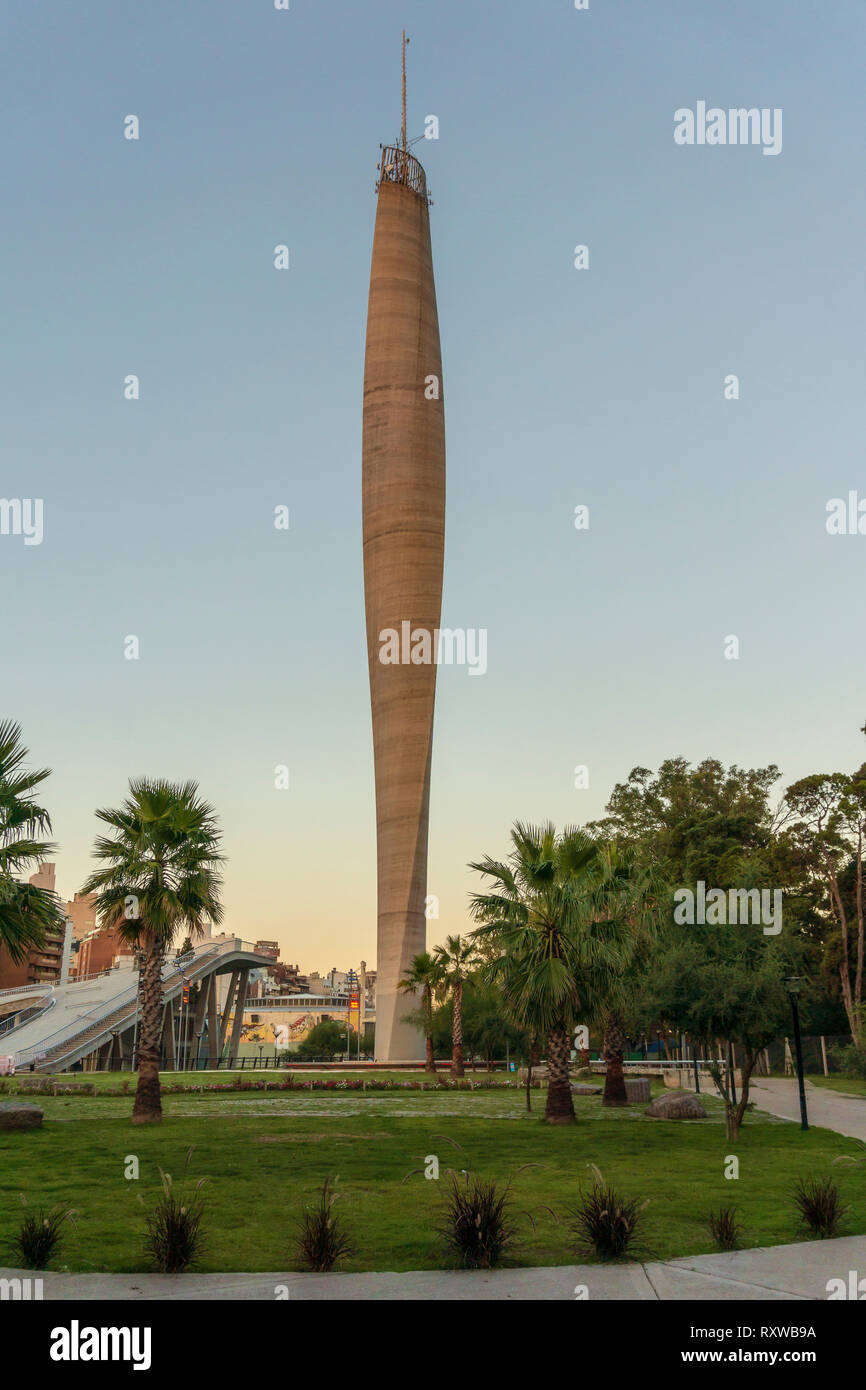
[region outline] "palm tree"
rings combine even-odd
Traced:
[[[636,993],[648,949],[657,941],[659,928],[658,895],[663,888],[662,880],[651,866],[641,864],[632,848],[612,842],[608,847],[610,890],[607,906],[608,914],[619,914],[624,931],[623,944],[627,959],[622,972],[609,978],[603,1015],[604,1028],[603,1057],[605,1064],[605,1082],[602,1103],[604,1107],[620,1107],[628,1104],[623,1063],[628,1041],[626,1021],[627,1001]]]
[[[469,866],[492,881],[494,892],[471,896],[470,911],[479,925],[474,935],[497,942],[502,953],[489,970],[501,982],[506,1007],[518,1025],[547,1038],[548,1084],[545,1118],[550,1123],[572,1123],[575,1117],[569,1079],[570,1035],[577,1018],[595,1018],[609,978],[621,971],[627,959],[623,915],[611,910],[616,878],[610,845],[576,828],[567,828],[559,837],[551,822],[537,828],[517,821],[511,832],[512,851],[505,863],[486,858]]]
[[[602,1100],[603,1107],[619,1107],[627,1104],[627,1094],[625,1084],[623,1060],[627,1044],[627,1037],[622,1016],[618,1009],[614,1009],[609,1012],[605,1028],[603,1051],[603,1057],[605,1064],[605,1082]]]
[[[453,1008],[451,1077],[463,1078],[464,1074],[463,1047],[463,986],[467,971],[477,961],[477,947],[475,941],[456,935],[448,935],[444,944],[435,948],[434,959],[439,968],[441,982],[451,989]]]
[[[89,876],[82,891],[96,893],[99,924],[116,929],[141,951],[141,1003],[138,1058],[139,1072],[132,1123],[158,1122],[162,1118],[159,1073],[163,1016],[162,966],[176,932],[184,926],[192,938],[202,933],[206,920],[218,925],[224,915],[220,899],[221,880],[216,866],[224,859],[219,851],[220,833],[212,806],[199,799],[197,784],[139,778],[130,781],[130,793],[120,809],[97,809],[96,816],[113,830],[114,837],[97,837],[93,856],[105,864]]]
[[[18,875],[35,868],[56,850],[56,845],[42,837],[52,829],[49,813],[32,796],[33,791],[51,774],[47,768],[28,772],[22,768],[30,752],[21,745],[21,727],[10,719],[0,722],[0,943],[13,963],[18,964],[25,960],[30,950],[44,945],[46,931],[62,927],[63,915],[56,894],[18,879]]]
[[[435,1073],[436,1069],[434,1057],[432,1034],[433,992],[441,982],[441,970],[433,955],[426,951],[415,956],[405,977],[399,981],[397,988],[403,993],[412,994],[422,993],[422,1006],[426,1044],[425,1071]]]

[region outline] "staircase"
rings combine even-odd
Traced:
[[[127,1001],[107,1016],[99,1020],[80,1032],[69,1037],[48,1050],[38,1064],[38,1070],[53,1070],[53,1063],[78,1050],[81,1046],[103,1034],[110,1033],[113,1027],[134,1015],[136,1006],[135,998]]]
[[[80,1049],[83,1045],[110,1034],[117,1025],[131,1018],[136,1012],[136,998],[127,1000],[111,1013],[101,1018],[79,1032],[68,1037],[46,1051],[45,1056],[38,1062],[38,1069],[52,1071],[55,1064]],[[212,949],[183,959],[182,963],[176,959],[166,963],[163,984],[166,999],[177,993],[179,980],[185,972],[189,972],[189,978],[198,979],[210,969],[218,950]]]
[[[16,1041],[20,1044],[14,1052],[16,1070],[46,1072],[68,1069],[77,1060],[93,1053],[115,1033],[126,1030],[134,1021],[137,1005],[137,980],[128,976],[121,990],[90,1009],[89,1013],[74,1011],[70,1017],[70,1001],[81,987],[90,994],[90,986],[85,982],[71,982],[57,990],[58,1016],[66,1020],[51,1032],[41,1028],[37,1013],[18,1027],[7,1030],[10,1042]],[[258,954],[253,945],[235,936],[205,943],[204,948],[166,962],[163,969],[162,984],[166,1002],[177,998],[187,980],[202,983],[214,973],[269,964],[271,958]],[[98,976],[106,994],[114,979],[114,971],[108,971]]]

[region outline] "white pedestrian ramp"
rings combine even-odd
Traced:
[[[25,1007],[8,1022],[12,1024],[0,1037],[0,1055],[11,1056],[15,1071],[64,1071],[93,1053],[111,1049],[111,1057],[130,1058],[137,1014],[139,976],[131,958],[97,976],[55,987],[39,1006]],[[205,940],[184,957],[167,959],[162,972],[167,1020],[172,1020],[186,984],[199,984],[199,1023],[209,1026],[211,1055],[218,1041],[220,1054],[227,1041],[236,1053],[250,969],[272,965],[272,959],[257,952],[252,944],[231,936]],[[217,1017],[216,976],[229,974],[229,987],[221,1016]],[[228,1025],[231,1015],[237,1024],[228,1040]]]

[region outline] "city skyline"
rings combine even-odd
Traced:
[[[847,595],[857,593],[864,537],[827,530],[828,503],[866,494],[861,457],[863,191],[850,177],[849,156],[862,128],[856,69],[864,16],[847,5],[818,27],[778,4],[733,3],[723,15],[625,5],[509,12],[494,4],[378,5],[373,19],[348,4],[243,14],[226,2],[175,9],[157,0],[145,22],[132,11],[48,15],[12,6],[8,87],[17,133],[8,150],[6,337],[2,369],[6,498],[44,499],[41,544],[0,536],[0,574],[28,602],[6,613],[5,714],[20,721],[33,765],[53,768],[44,796],[53,817],[62,897],[71,899],[90,869],[96,807],[121,803],[133,774],[196,779],[225,826],[227,931],[279,941],[292,960],[314,939],[318,961],[376,959],[375,826],[362,586],[359,420],[376,146],[396,134],[394,35],[411,32],[413,139],[435,113],[439,133],[421,146],[435,202],[437,288],[449,389],[449,488],[443,624],[487,634],[487,672],[474,680],[458,663],[439,670],[427,890],[440,900],[428,940],[467,928],[468,860],[504,851],[513,819],[583,822],[599,816],[616,781],[674,755],[782,768],[782,781],[862,762],[862,663]],[[675,113],[700,104],[785,111],[781,151],[677,145]],[[140,140],[123,135],[128,114],[140,117]],[[273,527],[275,507],[290,508],[288,531]],[[575,507],[589,507],[589,530],[575,529]],[[140,378],[139,400],[123,396],[129,374]],[[724,398],[729,374],[739,376],[739,400]],[[290,268],[275,269],[275,247],[286,244]],[[128,635],[141,642],[137,661],[123,655]],[[725,659],[728,636],[740,638],[739,659]],[[232,52],[231,83],[217,55]]]

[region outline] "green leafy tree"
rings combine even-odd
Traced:
[[[425,1037],[425,1071],[435,1073],[436,1069],[433,1042],[433,996],[435,989],[442,983],[442,971],[439,963],[431,953],[423,952],[415,956],[407,973],[398,983],[398,989],[404,994],[421,995]]]
[[[49,769],[25,770],[30,751],[21,744],[21,729],[17,723],[7,720],[0,723],[0,946],[15,965],[23,962],[31,949],[42,947],[48,931],[60,929],[64,919],[57,894],[19,880],[19,875],[31,873],[57,848],[43,836],[51,833],[50,815],[32,793],[51,775]]]
[[[464,1072],[470,1055],[474,1064],[479,1057],[490,1067],[494,1061],[503,1059],[508,1055],[515,1060],[525,1059],[529,1052],[527,1033],[514,1023],[506,1009],[501,987],[486,977],[486,970],[482,969],[466,975],[463,984],[462,1012],[463,1018]],[[438,1005],[435,1000],[443,995],[441,989],[434,993],[434,1006],[432,1016],[432,1040],[436,1059],[452,1054],[453,1026],[453,996],[449,994]],[[424,1027],[424,1010],[420,1008],[410,1017],[420,1030]]]
[[[616,785],[606,806],[608,815],[592,827],[623,845],[630,845],[640,857],[652,863],[659,874],[672,884],[687,884],[701,880],[720,887],[737,882],[752,864],[762,868],[772,839],[775,816],[768,796],[780,773],[774,763],[759,769],[726,768],[719,760],[708,758],[693,767],[686,759],[679,757],[664,761],[656,774],[644,767],[634,767],[626,782]]]
[[[749,991],[737,959],[748,961],[765,987],[772,976],[772,960],[786,956],[808,975],[815,973],[820,959],[822,926],[816,908],[819,896],[810,883],[806,856],[787,825],[793,814],[785,802],[774,808],[770,795],[780,773],[774,764],[751,770],[707,758],[694,767],[681,757],[663,761],[657,773],[635,767],[626,782],[616,785],[599,828],[633,849],[638,860],[652,865],[659,882],[658,937],[642,968],[627,984],[636,1007],[626,1014],[634,1030],[670,1027],[689,1033],[684,1020],[691,997],[705,1011],[715,1009],[723,962],[731,978],[730,1007],[723,1011],[727,1031],[720,1030],[718,1015],[714,1036],[745,1042],[754,1032]],[[784,947],[773,946],[759,926],[677,925],[674,918],[675,890],[687,887],[694,892],[701,879],[707,887],[723,890],[783,889]],[[675,983],[679,966],[688,967],[688,998],[681,998]],[[781,1033],[787,1028],[787,998],[771,1026]],[[644,990],[642,980],[648,969],[651,988]],[[691,1032],[697,1024],[698,1009],[691,1013]],[[735,1004],[743,1011],[738,1025]]]
[[[224,858],[219,849],[221,837],[213,807],[199,798],[197,783],[178,784],[141,778],[130,780],[130,794],[119,809],[98,809],[95,815],[114,832],[111,836],[98,836],[92,853],[104,865],[89,876],[82,891],[96,894],[98,920],[103,927],[113,927],[141,951],[141,971],[138,1081],[132,1117],[133,1123],[159,1122],[162,1117],[159,1071],[164,1004],[162,981],[163,962],[177,932],[184,927],[193,938],[203,933],[207,921],[218,925],[223,917],[218,866]]]
[[[464,986],[464,1040],[473,1057],[482,1057],[488,1069],[492,1071],[494,1061],[508,1056],[519,1057],[528,1054],[527,1034],[513,1023],[505,1007],[501,989],[482,975],[469,977]]]
[[[331,1060],[336,1056],[344,1056],[355,1049],[357,1045],[357,1034],[351,1029],[347,1041],[347,1027],[336,1020],[323,1020],[312,1028],[293,1055],[302,1060]]]
[[[866,829],[866,768],[865,764],[852,775],[843,773],[817,774],[799,780],[786,789],[784,801],[794,822],[787,828],[792,841],[800,850],[808,872],[824,885],[826,910],[840,946],[834,953],[843,1003],[853,1043],[859,1050],[864,1047],[864,836]]]
[[[737,1104],[722,1087],[720,1073],[715,1081],[727,1105],[727,1138],[736,1140],[749,1104],[750,1082],[760,1052],[787,1028],[791,1006],[785,979],[795,970],[796,955],[790,943],[764,937],[749,926],[729,925],[671,942],[645,980],[645,1005],[649,1016],[664,1016],[675,1029],[703,1042],[705,1052],[714,1038],[727,1038],[742,1050],[742,1082]]]
[[[450,991],[453,1005],[452,1065],[451,1076],[459,1078],[464,1077],[463,1038],[463,994],[466,977],[477,959],[477,948],[474,940],[458,935],[448,935],[444,944],[435,948],[434,957],[438,970],[440,984]]]

